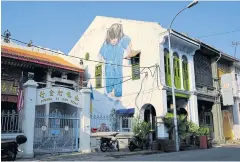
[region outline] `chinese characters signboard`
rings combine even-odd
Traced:
[[[11,81],[1,80],[1,94],[13,95],[17,95],[18,86],[17,88],[17,85],[16,87],[14,81]]]
[[[37,92],[37,105],[43,105],[48,103],[57,102],[61,102],[66,103],[72,105],[76,107],[81,107],[81,94],[77,92],[66,88],[60,87],[53,87],[51,88],[47,88],[39,89]]]

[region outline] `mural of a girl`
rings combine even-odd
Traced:
[[[103,75],[106,79],[105,80],[106,94],[107,92],[108,97],[116,100],[120,100],[122,96],[122,92],[123,72],[123,67],[121,66],[116,66],[118,65],[122,65],[124,57],[130,58],[134,55],[132,51],[131,39],[126,35],[124,34],[122,24],[116,23],[111,25],[111,26],[107,31],[106,38],[100,50],[99,55],[101,60],[112,64],[105,64],[105,67]],[[126,56],[123,56],[125,52]],[[116,65],[111,65],[113,64],[118,64]]]

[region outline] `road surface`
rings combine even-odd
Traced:
[[[230,145],[226,146],[209,149],[203,150],[201,150],[183,151],[179,152],[167,153],[148,155],[143,156],[141,155],[135,156],[131,156],[123,158],[115,159],[115,161],[163,161],[240,161],[240,145]]]

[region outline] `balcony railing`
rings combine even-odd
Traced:
[[[13,110],[14,111],[1,111],[1,132],[4,133],[22,133],[22,113],[20,112],[18,113]]]

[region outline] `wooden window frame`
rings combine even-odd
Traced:
[[[174,52],[173,55],[174,56],[173,60],[174,74],[174,80],[175,86],[177,89],[181,89],[181,80],[180,65],[180,61],[179,56],[177,52]]]
[[[164,51],[164,61],[165,75],[165,81],[167,86],[171,86],[171,78],[170,63],[170,57],[169,50],[165,48]]]
[[[103,65],[101,64],[97,64],[95,67],[95,84],[96,88],[101,88],[102,86],[102,71]],[[98,83],[99,82],[101,83]]]
[[[137,56],[131,57],[132,72],[132,80],[136,80],[140,79],[140,53],[136,55]],[[136,73],[136,70],[138,74],[134,74]]]
[[[184,54],[182,57],[182,68],[183,82],[183,87],[185,90],[189,90],[190,89],[189,86],[190,88],[189,82],[190,84],[189,79],[189,73],[188,60],[186,56]]]

